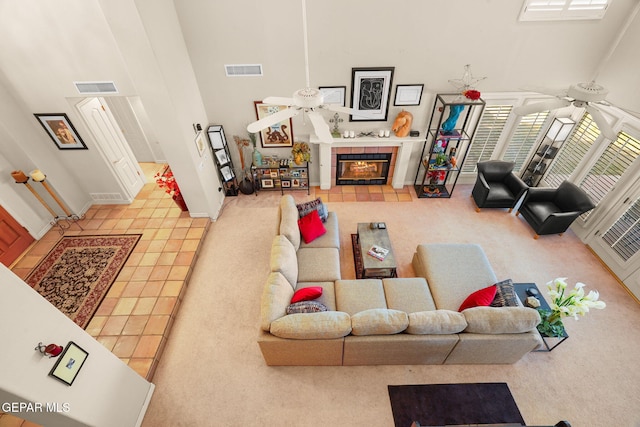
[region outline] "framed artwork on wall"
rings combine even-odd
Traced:
[[[78,373],[88,357],[88,352],[87,352],[72,341],[70,341],[60,356],[51,370],[49,375],[71,386],[75,380]]]
[[[396,85],[396,92],[394,102],[394,106],[415,106],[420,105],[424,84],[416,84],[414,85]]]
[[[322,87],[319,87],[319,90],[323,96],[323,104],[333,104],[343,106],[345,106],[346,86],[326,86]]]
[[[395,67],[380,67],[376,68],[352,68],[352,89],[351,108],[364,114],[361,115],[350,115],[350,121],[386,121],[388,112],[389,103],[394,71]]]
[[[54,114],[33,114],[60,150],[75,149],[87,149],[87,147],[82,140],[65,113],[58,113]]]
[[[195,142],[198,152],[199,155],[201,158],[207,146],[203,131],[198,131],[197,135],[195,139]]]
[[[289,118],[264,129],[259,132],[262,146],[264,148],[271,148],[292,147],[293,141],[292,119]],[[256,113],[258,120],[288,108],[287,106],[281,106],[261,103],[261,101],[254,101]]]

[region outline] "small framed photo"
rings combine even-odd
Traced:
[[[59,114],[34,114],[34,115],[50,137],[54,142],[58,149],[62,150],[73,149],[87,149],[87,147],[82,140],[69,120],[66,114],[61,113]]]
[[[221,149],[222,150],[215,151],[216,159],[217,159],[220,166],[224,165],[229,162],[229,158],[225,150]]]
[[[270,170],[270,177],[273,178],[278,178],[279,174],[278,176],[278,170]]]
[[[420,105],[424,84],[416,84],[414,85],[396,85],[396,92],[394,102],[394,106],[415,106]]]
[[[282,180],[281,184],[283,188],[290,188],[291,186],[291,181],[289,180]]]
[[[291,180],[291,187],[300,187],[300,180],[295,178]]]
[[[205,150],[207,146],[207,143],[204,136],[204,132],[199,130],[196,136],[195,141],[199,156],[202,157]]]
[[[323,96],[323,104],[335,104],[341,106],[345,106],[346,86],[323,86],[325,87],[320,86],[319,90]]]
[[[274,188],[274,184],[273,179],[263,179],[262,178],[261,183],[262,188]]]
[[[363,114],[361,115],[354,114],[350,115],[350,121],[386,121],[388,112],[389,103],[394,71],[395,67],[380,67],[376,68],[352,68],[352,87],[351,108]]]
[[[73,384],[78,373],[88,357],[88,353],[74,342],[70,341],[56,362],[49,374],[51,376],[65,383],[70,386]]]
[[[220,171],[222,175],[225,182],[232,180],[234,177],[235,176],[233,172],[229,166],[224,166]]]

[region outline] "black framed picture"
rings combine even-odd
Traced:
[[[60,150],[75,149],[87,149],[87,148],[65,113],[58,113],[54,114],[33,114]]]
[[[61,381],[70,386],[72,385],[76,378],[78,373],[88,357],[88,353],[74,342],[70,341],[60,356],[51,370],[49,375]]]
[[[386,121],[388,112],[389,101],[393,79],[393,75],[395,67],[380,67],[376,68],[352,68],[352,89],[351,108],[364,114],[360,115],[354,114],[350,116],[350,121]]]
[[[415,106],[420,105],[424,84],[417,84],[413,85],[396,85],[396,92],[394,100],[394,106]]]

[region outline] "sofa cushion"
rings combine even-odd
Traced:
[[[324,288],[317,286],[308,287],[297,289],[291,299],[291,304],[303,301],[313,300],[321,296]]]
[[[272,272],[281,272],[294,288],[298,280],[298,263],[296,251],[291,242],[284,235],[279,235],[274,238],[272,245],[270,263],[270,268]]]
[[[296,205],[300,218],[304,217],[313,211],[317,211],[322,222],[326,222],[328,215],[328,210],[326,206],[322,201],[323,200],[319,197],[314,200],[299,204]]]
[[[323,223],[326,230],[326,233],[309,243],[301,241],[300,248],[335,248],[340,250],[340,240],[338,216],[336,212],[331,211],[328,215],[327,221]]]
[[[351,316],[352,332],[353,335],[383,335],[396,334],[405,330],[409,323],[407,315],[404,311],[385,309],[369,309],[355,314]]]
[[[429,288],[425,279],[420,276],[415,278],[394,278],[382,279],[386,302],[388,308],[399,310],[409,313],[430,310],[435,310],[436,308],[430,293]]]
[[[496,294],[490,306],[495,307],[518,306],[522,306],[517,296],[511,279],[507,279],[500,282],[496,283]]]
[[[497,291],[497,287],[495,284],[488,287],[480,289],[472,293],[465,299],[457,311],[461,312],[466,309],[479,306],[489,306],[494,299]]]
[[[466,319],[468,326],[463,332],[483,334],[499,334],[522,333],[533,330],[540,322],[540,316],[537,310],[524,307],[473,307],[462,312]]]
[[[431,311],[412,312],[408,315],[409,325],[406,332],[410,334],[453,334],[461,332],[468,326],[465,317],[462,313],[449,310],[435,310]]]
[[[280,205],[280,224],[279,233],[287,238],[293,245],[296,251],[300,247],[301,239],[298,224],[299,215],[293,197],[290,195],[285,195],[281,198]]]
[[[315,210],[303,217],[298,220],[298,226],[304,242],[309,243],[326,233],[326,230],[318,214]]]
[[[360,279],[356,280],[339,280],[335,282],[336,304],[337,310],[345,312],[353,315],[359,312],[371,309],[382,308],[387,308],[384,292],[381,280],[375,279]]]
[[[287,280],[281,273],[270,273],[264,286],[261,301],[261,328],[265,331],[269,331],[273,321],[286,315],[286,310],[294,293],[293,288]]]
[[[414,259],[414,266],[420,267],[429,285],[437,309],[457,310],[466,297],[472,292],[496,283],[498,280],[481,246],[474,244],[440,243],[418,245]],[[464,260],[462,265],[460,260]]]
[[[321,312],[328,311],[328,308],[323,304],[319,302],[315,301],[301,301],[289,305],[286,310],[287,315],[293,314]]]
[[[327,282],[337,280],[341,278],[340,267],[340,258],[339,251],[334,248],[301,248],[297,251],[298,277],[299,282]]]
[[[291,339],[331,339],[344,337],[351,332],[351,320],[349,314],[342,312],[329,311],[324,312],[301,314],[293,314],[282,317],[272,322],[270,332],[277,337]]]
[[[299,281],[296,286],[296,290],[301,289],[306,287],[317,286],[322,287],[322,295],[314,300],[324,305],[331,311],[336,311],[335,294],[333,281],[327,282],[303,282]]]

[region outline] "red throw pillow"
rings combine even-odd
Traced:
[[[466,309],[479,306],[489,306],[492,302],[495,297],[497,291],[497,287],[495,284],[488,287],[479,290],[474,292],[467,297],[460,307],[458,311],[461,312]]]
[[[304,241],[305,243],[309,243],[322,235],[326,233],[326,229],[320,218],[317,210],[313,210],[312,212],[303,217],[298,220],[298,225]]]
[[[323,288],[318,286],[314,286],[310,287],[302,288],[295,292],[291,300],[290,304],[296,303],[302,301],[307,301],[315,299],[322,295]]]

